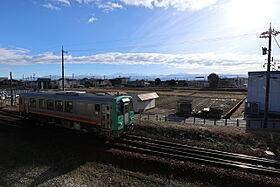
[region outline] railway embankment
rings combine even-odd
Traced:
[[[199,164],[195,162],[185,161],[138,153],[132,151],[119,149],[105,142],[87,135],[77,135],[75,132],[59,128],[22,128],[18,129],[15,124],[12,126],[1,126],[0,137],[1,142],[0,147],[2,153],[0,157],[0,185],[5,186],[58,186],[73,185],[96,186],[114,186],[118,185],[133,186],[206,186],[279,186],[280,180],[278,177],[271,177],[227,168],[215,167],[205,164]],[[244,147],[239,150],[251,148],[251,155],[262,155],[264,149],[278,141],[277,136],[274,134],[269,138],[265,135],[258,140],[254,140],[255,132],[250,133],[241,128],[229,128],[198,126],[190,126],[186,125],[182,126],[171,123],[144,122],[138,122],[133,133],[141,134],[150,137],[191,145],[199,145],[205,147],[212,148],[234,152],[233,146],[241,147],[246,145],[246,142],[250,141],[248,147]],[[15,118],[10,117],[0,123],[7,123],[16,119],[16,115]]]

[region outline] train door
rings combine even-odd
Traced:
[[[19,102],[19,110],[22,112],[27,113],[28,111],[27,112],[28,108],[28,102],[27,104],[28,99],[23,97],[20,97]]]
[[[123,117],[123,121],[124,125],[130,124],[129,123],[129,109],[130,99],[126,98],[123,98],[121,104],[122,102],[122,108],[123,112],[122,110]]]
[[[29,99],[27,98],[22,98],[24,99],[23,102],[23,111],[26,113],[28,113],[28,103]]]
[[[101,108],[102,110],[101,115],[102,113],[101,124],[103,129],[111,129],[111,105],[106,104],[102,104],[102,108]]]
[[[125,103],[124,104],[124,108],[123,106],[124,112],[123,111],[124,115],[124,117],[123,115],[124,119],[124,123],[126,126],[129,122],[129,103],[127,102]]]

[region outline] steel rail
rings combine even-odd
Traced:
[[[126,137],[121,139],[113,145],[118,148],[136,152],[144,154],[148,154],[166,158],[176,159],[184,161],[190,161],[218,167],[236,169],[247,171],[254,173],[263,174],[271,176],[276,176],[280,177],[280,169],[273,167],[274,165],[266,161],[265,164],[255,164],[248,162],[248,158],[244,160],[240,161],[229,158],[231,157],[226,158],[222,158],[216,157],[212,153],[208,154],[207,152],[202,153],[201,151],[196,152],[190,151],[190,153],[188,149],[179,149],[175,146],[175,147],[158,144],[143,141],[144,137],[143,137],[142,141],[136,140],[130,140]],[[274,160],[270,160],[273,164]],[[150,141],[153,139],[149,139]],[[270,159],[266,159],[267,161]],[[258,157],[253,157],[256,158]]]
[[[227,158],[238,161],[243,161],[251,163],[264,165],[271,166],[278,168],[280,168],[280,161],[264,158],[257,157],[243,154],[221,151],[213,149],[205,148],[194,146],[190,146],[188,145],[175,143],[162,140],[153,139],[139,136],[132,135],[128,135],[122,139],[126,140],[124,139],[131,140],[136,140],[140,142],[142,141],[148,143],[153,143],[153,144],[162,146],[164,145],[168,147],[168,146],[173,148],[173,149],[186,151],[196,153],[211,155],[220,158]]]

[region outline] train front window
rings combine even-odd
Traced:
[[[132,101],[130,99],[126,98],[124,100],[124,103],[123,100],[122,100],[118,102],[117,103],[117,115],[124,115],[126,113],[130,113],[128,112],[133,111]]]
[[[126,103],[125,105],[124,103],[124,113],[128,113],[129,111],[129,107],[130,109],[129,104],[130,103]]]
[[[118,103],[117,101],[117,115],[120,116],[118,115],[123,115],[123,102],[119,101]]]

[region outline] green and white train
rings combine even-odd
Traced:
[[[38,123],[46,125],[56,125],[68,128],[97,134],[105,137],[111,139],[119,137],[127,131],[127,130],[132,128],[134,124],[134,115],[132,98],[129,96],[114,96],[102,94],[93,94],[82,92],[65,91],[61,92],[36,92],[19,94],[19,109],[22,115],[37,122]]]

